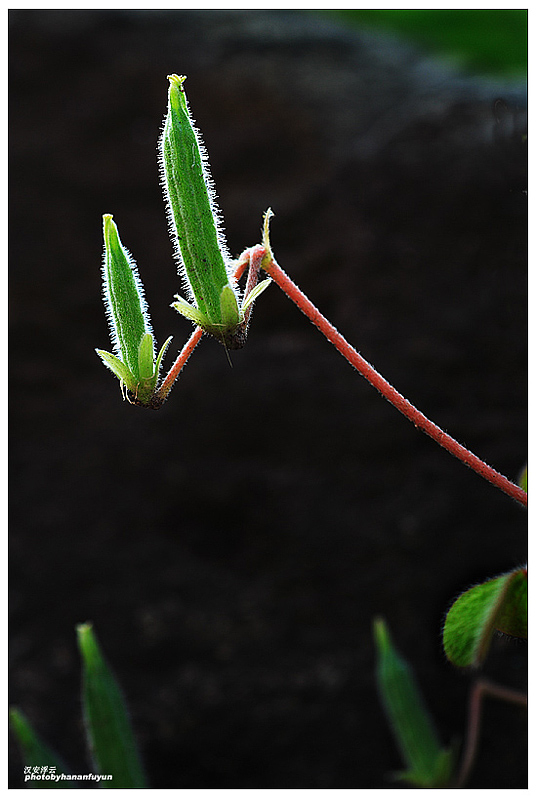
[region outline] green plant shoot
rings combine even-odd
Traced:
[[[424,703],[410,667],[393,646],[386,623],[383,619],[375,619],[374,624],[374,634],[377,651],[377,683],[380,696],[385,712],[389,720],[406,767],[405,771],[397,774],[396,778],[421,788],[445,788],[449,781],[453,767],[454,754],[452,748],[445,749],[441,747],[437,734]]]
[[[171,234],[189,302],[177,295],[173,308],[219,340],[227,349],[238,349],[244,345],[246,334],[245,311],[270,282],[270,278],[257,285],[240,305],[231,271],[232,263],[222,231],[219,212],[216,206],[213,183],[208,170],[207,154],[191,118],[183,85],[187,76],[169,75],[168,108],[160,143],[160,165]]]
[[[11,708],[9,714],[10,725],[16,738],[26,767],[49,768],[47,772],[37,772],[43,780],[34,782],[29,776],[25,774],[25,782],[30,781],[29,786],[33,788],[75,788],[75,784],[69,779],[62,777],[70,774],[71,770],[67,768],[59,757],[36,733],[26,717],[18,708]],[[51,767],[55,768],[54,772],[49,771]]]
[[[83,686],[82,695],[87,738],[91,748],[91,753],[96,772],[100,774],[110,774],[114,777],[106,783],[107,788],[145,788],[146,780],[129,720],[126,705],[120,688],[103,656],[90,624],[77,625],[78,644],[83,664]]]
[[[155,362],[153,336],[142,284],[133,258],[122,244],[111,214],[105,214],[103,218],[104,250],[103,273],[104,297],[114,350],[114,354],[101,350],[96,351],[104,363],[119,379],[122,387],[126,387],[128,400],[138,405],[151,406],[163,357],[172,337],[168,338],[161,349]]]

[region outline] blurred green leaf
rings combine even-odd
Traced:
[[[451,607],[446,618],[443,634],[444,650],[449,660],[458,667],[475,667],[482,663],[488,651],[491,639],[495,629],[523,638],[527,636],[527,569],[517,569],[473,587],[462,594]]]
[[[520,474],[518,482],[519,486],[527,492],[528,490],[528,469],[526,465],[525,467]]]
[[[410,667],[393,646],[385,621],[379,618],[374,621],[374,634],[377,651],[377,682],[379,694],[386,714],[389,720],[406,768],[403,772],[396,774],[397,778],[420,788],[442,788],[448,785],[453,770],[454,758],[453,749],[442,748],[432,721],[428,713]]]
[[[405,37],[436,53],[457,61],[461,66],[473,71],[504,75],[523,76],[527,70],[527,9],[460,9],[347,9],[322,11],[326,15],[335,16],[354,27],[382,30]]]
[[[146,781],[129,720],[126,705],[120,687],[104,659],[90,624],[77,625],[78,643],[83,663],[83,704],[87,735],[96,772],[100,774],[113,775],[112,780],[104,782],[100,785],[107,788],[146,788]]]
[[[50,775],[55,772],[56,776],[72,774],[53,750],[38,737],[25,715],[18,708],[11,708],[9,714],[10,724],[19,746],[25,767],[48,767],[46,771],[42,773],[43,776]],[[29,780],[25,781],[25,788],[75,788],[75,784],[68,780]]]

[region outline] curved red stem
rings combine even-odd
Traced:
[[[344,338],[337,330],[321,313],[279,266],[271,255],[263,246],[260,245],[250,250],[250,257],[261,255],[260,251],[264,250],[263,268],[274,281],[359,373],[410,421],[463,463],[522,505],[527,506],[527,494],[523,489],[495,470],[445,432],[417,409],[376,371]]]

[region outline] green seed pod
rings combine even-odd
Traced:
[[[160,404],[153,397],[162,360],[171,338],[165,342],[155,362],[153,336],[141,281],[133,258],[120,241],[118,231],[111,214],[103,215],[104,251],[103,273],[104,299],[109,322],[114,354],[101,350],[96,351],[103,361],[119,379],[126,389],[129,400],[138,405],[156,407]]]
[[[178,296],[172,307],[219,340],[229,349],[237,349],[244,344],[246,327],[243,310],[239,304],[231,272],[231,260],[221,228],[220,217],[215,200],[214,186],[208,170],[207,154],[191,118],[183,86],[186,76],[169,75],[168,109],[159,145],[162,179],[172,240],[190,303]]]

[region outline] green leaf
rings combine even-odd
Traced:
[[[393,731],[400,752],[406,767],[404,771],[397,774],[397,778],[420,788],[439,788],[446,787],[452,774],[454,758],[453,750],[442,748],[436,731],[424,703],[410,667],[393,646],[387,626],[383,619],[379,618],[374,621],[374,634],[377,651],[377,685],[382,704]]]
[[[146,788],[146,783],[136,744],[129,720],[126,705],[120,688],[102,654],[90,624],[77,625],[78,642],[83,664],[83,704],[87,735],[96,772],[113,776],[112,780],[102,784],[108,788]]]
[[[527,611],[528,607],[527,596],[527,589],[528,585],[526,568],[513,572],[502,604],[495,622],[495,628],[499,631],[514,637],[527,639],[528,634]]]
[[[514,636],[527,637],[527,569],[517,569],[473,587],[462,594],[451,607],[446,617],[443,634],[444,650],[449,660],[458,667],[475,667],[482,663],[488,651],[494,630],[499,629]]]
[[[75,784],[71,781],[66,779],[60,779],[62,775],[67,775],[71,774],[62,761],[52,749],[40,739],[23,713],[18,708],[12,708],[9,713],[10,725],[17,740],[25,767],[49,768],[36,774],[42,775],[42,780],[32,780],[26,775],[24,776],[25,782],[25,788],[75,788]],[[44,776],[54,776],[54,779],[48,779]]]

